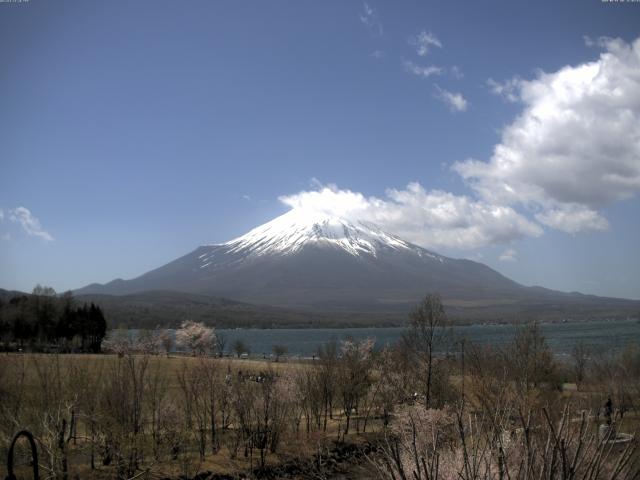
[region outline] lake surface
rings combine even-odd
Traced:
[[[234,341],[239,339],[249,346],[252,356],[271,355],[273,345],[282,345],[286,347],[290,356],[312,357],[317,351],[319,346],[333,339],[342,340],[349,338],[360,340],[368,338],[375,339],[378,348],[395,342],[408,331],[404,328],[395,327],[391,328],[303,329],[220,329],[216,331],[225,336],[227,353],[231,352]],[[636,342],[640,343],[640,323],[637,319],[544,324],[539,325],[552,351],[559,355],[569,354],[574,346],[581,342],[595,350],[623,350],[629,343]],[[473,325],[453,327],[453,335],[458,338],[464,338],[476,344],[498,346],[504,345],[512,339],[517,327],[513,325]]]

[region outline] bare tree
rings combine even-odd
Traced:
[[[165,329],[159,331],[157,336],[158,348],[165,352],[168,357],[173,349],[175,341],[174,337],[169,330]]]
[[[223,333],[217,332],[216,337],[216,353],[219,357],[223,357],[224,355],[227,342],[227,338],[226,337]]]
[[[404,401],[408,396],[406,393],[406,386],[407,380],[405,376],[410,369],[404,368],[400,357],[398,347],[387,347],[379,354],[376,369],[377,367],[378,374],[373,383],[371,395],[370,406],[376,408],[383,420],[383,427],[386,428],[389,424],[393,412],[396,406]],[[366,432],[366,424],[369,414],[367,410],[364,429]]]
[[[286,346],[278,344],[272,346],[272,350],[275,356],[275,361],[278,362],[280,358],[288,353],[288,350]]]
[[[84,422],[86,440],[85,445],[88,441],[90,465],[91,470],[95,470],[96,466],[96,452],[98,432],[99,408],[99,404],[102,393],[102,385],[104,366],[103,361],[92,365],[85,362],[72,362],[69,368],[67,379],[67,387],[70,392],[77,392],[77,409],[73,415],[69,434],[71,435],[75,443],[80,420]]]
[[[205,407],[208,411],[210,440],[211,450],[214,454],[220,449],[220,442],[218,430],[218,414],[220,398],[224,389],[224,383],[220,374],[217,361],[211,358],[201,357],[199,361],[198,369],[200,370],[201,384],[202,390],[200,395],[204,397]]]
[[[146,406],[148,421],[150,425],[153,455],[156,461],[159,461],[168,443],[166,435],[166,430],[170,430],[169,425],[175,416],[170,407],[172,402],[168,394],[168,376],[165,368],[155,362],[149,370],[149,373],[145,379],[145,387],[147,392],[146,399]]]
[[[323,411],[324,401],[324,389],[322,372],[318,369],[299,369],[293,379],[294,387],[296,393],[295,396],[298,400],[296,404],[299,414],[294,417],[294,428],[297,433],[300,423],[304,416],[305,422],[306,432],[309,433],[313,427],[320,429]]]
[[[338,382],[337,377],[339,358],[339,347],[336,338],[319,347],[318,352],[319,365],[318,380],[321,390],[324,413],[323,430],[327,430],[328,419],[332,417],[334,402],[336,395]]]
[[[41,444],[45,451],[45,457],[49,460],[45,465],[51,476],[64,480],[69,478],[68,443],[67,435],[70,430],[74,411],[77,406],[77,396],[65,388],[63,379],[68,375],[62,364],[58,355],[51,359],[44,357],[33,357],[33,363],[37,376],[38,395],[35,397],[40,433]]]
[[[115,461],[118,478],[128,478],[134,475],[142,461],[144,449],[143,410],[148,383],[146,379],[149,362],[149,357],[145,355],[136,355],[131,352],[127,352],[122,355],[110,360],[104,373],[103,380],[103,394],[101,398],[101,408],[102,412],[101,425],[105,439],[105,453],[103,457],[103,464],[109,464]]]
[[[578,390],[579,390],[585,378],[590,354],[590,349],[581,341],[573,347],[571,352],[573,376]]]
[[[359,403],[366,394],[371,383],[370,372],[372,364],[372,358],[373,340],[368,339],[361,342],[355,342],[350,340],[343,341],[341,350],[342,354],[340,358],[338,371],[340,398],[344,415],[346,420],[344,431],[345,436],[349,433],[350,421],[354,410],[357,410]]]
[[[593,479],[630,480],[638,477],[640,461],[637,455],[637,444],[632,442],[615,449],[606,441],[600,440],[595,432],[587,427],[587,421],[584,415],[574,422],[574,413],[566,406],[558,420],[554,421],[544,408],[540,415],[527,414],[526,418],[540,417],[540,423],[533,425],[528,421],[518,429],[498,435],[484,428],[484,418],[474,415],[463,415],[461,411],[453,413],[442,410],[427,410],[422,407],[409,409],[400,415],[383,443],[381,458],[373,460],[380,477],[388,479],[443,480],[454,478],[462,480],[522,480],[534,478],[558,480]],[[509,417],[503,417],[500,423],[506,427]]]
[[[557,372],[557,366],[552,353],[537,323],[532,322],[518,328],[511,343],[505,351],[504,365],[506,365],[511,373],[511,377],[521,394],[525,396],[531,392],[532,387],[537,388],[544,384],[549,387],[554,387],[558,381]]]
[[[429,294],[415,307],[410,316],[410,333],[407,339],[409,344],[412,345],[417,357],[417,361],[426,368],[425,391],[424,390],[426,408],[430,408],[432,401],[432,388],[435,368],[435,361],[434,357],[436,349],[442,346],[448,335],[447,329],[448,321],[440,296],[436,294]]]
[[[193,362],[183,362],[182,366],[178,373],[178,382],[183,395],[183,402],[185,414],[187,418],[187,425],[193,426],[197,441],[199,455],[201,461],[205,459],[207,447],[207,434],[211,431],[211,443],[213,452],[217,451],[216,438],[216,412],[215,408],[216,402],[216,369],[212,359],[200,357],[194,366]]]
[[[233,350],[236,354],[238,358],[242,355],[246,353],[248,354],[249,352],[249,348],[243,340],[239,339],[238,339],[233,342]]]

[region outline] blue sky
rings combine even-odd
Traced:
[[[29,290],[39,282],[61,291],[119,277],[131,278],[186,253],[201,244],[223,242],[296,206],[338,205],[350,215],[370,216],[391,231],[443,254],[480,260],[523,284],[640,299],[640,143],[640,29],[640,4],[590,1],[543,2],[221,1],[32,1],[0,4],[0,288]]]

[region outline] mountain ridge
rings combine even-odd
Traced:
[[[445,304],[455,308],[520,306],[522,311],[558,304],[558,310],[571,311],[566,307],[574,304],[581,309],[587,305],[597,306],[598,302],[613,305],[640,308],[640,302],[555,291],[541,287],[523,286],[481,263],[465,259],[453,259],[425,249],[386,232],[370,222],[349,220],[319,212],[308,212],[294,209],[225,243],[199,246],[193,251],[162,266],[130,280],[116,279],[103,285],[93,283],[75,292],[79,294],[127,295],[154,290],[169,290],[228,298],[253,304],[312,312],[396,312],[405,311],[427,292],[440,292]]]

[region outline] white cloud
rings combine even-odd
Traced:
[[[501,96],[511,103],[514,103],[520,100],[519,93],[522,80],[518,77],[514,77],[501,83],[496,81],[491,78],[487,79],[487,84],[489,87],[491,92],[496,95]]]
[[[512,248],[508,248],[499,256],[499,260],[505,262],[513,262],[517,261],[517,254],[516,250]]]
[[[373,204],[381,201],[372,197],[368,199],[360,193],[347,190],[340,190],[337,186],[332,184],[326,185],[320,184],[317,179],[312,178],[313,186],[315,190],[302,191],[296,194],[279,196],[279,200],[292,208],[324,212],[341,217],[350,218],[359,218],[359,216],[367,216],[367,213]]]
[[[359,15],[360,20],[369,30],[373,35],[380,36],[383,34],[383,29],[382,24],[379,19],[377,11],[366,2],[363,5],[363,12]]]
[[[309,186],[312,188],[317,189],[321,189],[325,186],[324,185],[317,177],[311,177],[311,178],[309,181]]]
[[[11,235],[9,233],[5,233],[1,235],[0,236],[0,237],[2,240],[9,241],[11,240]]]
[[[597,212],[582,205],[574,204],[563,204],[558,206],[536,214],[535,218],[541,223],[558,230],[573,234],[577,233],[581,231],[591,230],[595,231],[608,229],[609,225],[608,221]]]
[[[602,36],[598,37],[594,39],[587,35],[583,35],[583,41],[587,47],[594,48],[607,49],[608,43],[612,40],[610,37]]]
[[[418,65],[413,62],[409,61],[403,61],[403,66],[406,71],[413,74],[423,78],[427,78],[433,75],[441,75],[444,70],[440,67],[432,65],[426,66],[422,66]]]
[[[9,218],[13,223],[18,223],[27,234],[31,236],[36,236],[41,238],[46,241],[54,241],[53,237],[45,230],[42,227],[39,220],[25,207],[18,207],[9,211]]]
[[[442,44],[435,34],[423,30],[417,36],[409,38],[409,44],[416,48],[416,53],[420,56],[424,56],[428,55],[432,47],[442,48]]]
[[[463,78],[465,76],[464,75],[461,68],[455,65],[451,67],[450,68],[450,73],[453,78],[458,79],[458,80]]]
[[[1,224],[4,220],[4,212],[1,208],[0,210],[0,222]]]
[[[443,89],[437,85],[435,85],[436,89],[436,98],[444,102],[449,108],[453,112],[461,112],[466,110],[468,106],[468,103],[461,93],[451,92],[447,90]]]
[[[371,57],[376,59],[378,60],[384,58],[385,54],[384,51],[380,50],[374,50],[370,55]]]
[[[572,233],[589,230],[604,230],[609,225],[599,210],[614,202],[635,196],[640,190],[640,38],[630,45],[619,39],[603,42],[606,49],[596,61],[565,67],[554,73],[541,72],[532,80],[519,82],[517,94],[525,106],[522,113],[502,131],[500,144],[496,145],[488,163],[472,159],[457,163],[454,167],[485,201],[509,205],[522,204],[535,212],[537,220],[551,227]]]
[[[456,163],[453,168],[472,189],[472,195],[457,195],[439,190],[425,190],[419,183],[412,183],[403,189],[388,189],[384,198],[370,197],[313,180],[313,190],[281,197],[281,201],[294,208],[312,208],[353,219],[368,220],[395,234],[426,247],[468,249],[497,244],[508,245],[519,238],[540,236],[543,232],[543,226],[573,234],[585,231],[607,230],[609,224],[600,209],[615,202],[635,196],[640,192],[640,38],[631,44],[609,39],[602,43],[606,49],[596,61],[563,68],[553,73],[540,72],[534,79],[513,81],[513,93],[522,103],[522,111],[513,122],[505,127],[489,161],[468,160]],[[446,102],[459,110],[466,108],[466,100],[436,86]],[[501,256],[502,261],[516,260],[517,254],[508,248]]]
[[[442,248],[471,249],[487,245],[507,243],[520,238],[543,234],[540,226],[524,217],[510,207],[492,205],[464,196],[460,196],[437,190],[426,191],[419,183],[411,183],[404,189],[387,189],[386,198],[366,197],[360,193],[349,190],[342,190],[334,185],[325,186],[319,189],[280,197],[280,201],[293,208],[320,211],[345,218],[370,221],[384,229],[410,241],[429,248]]]

